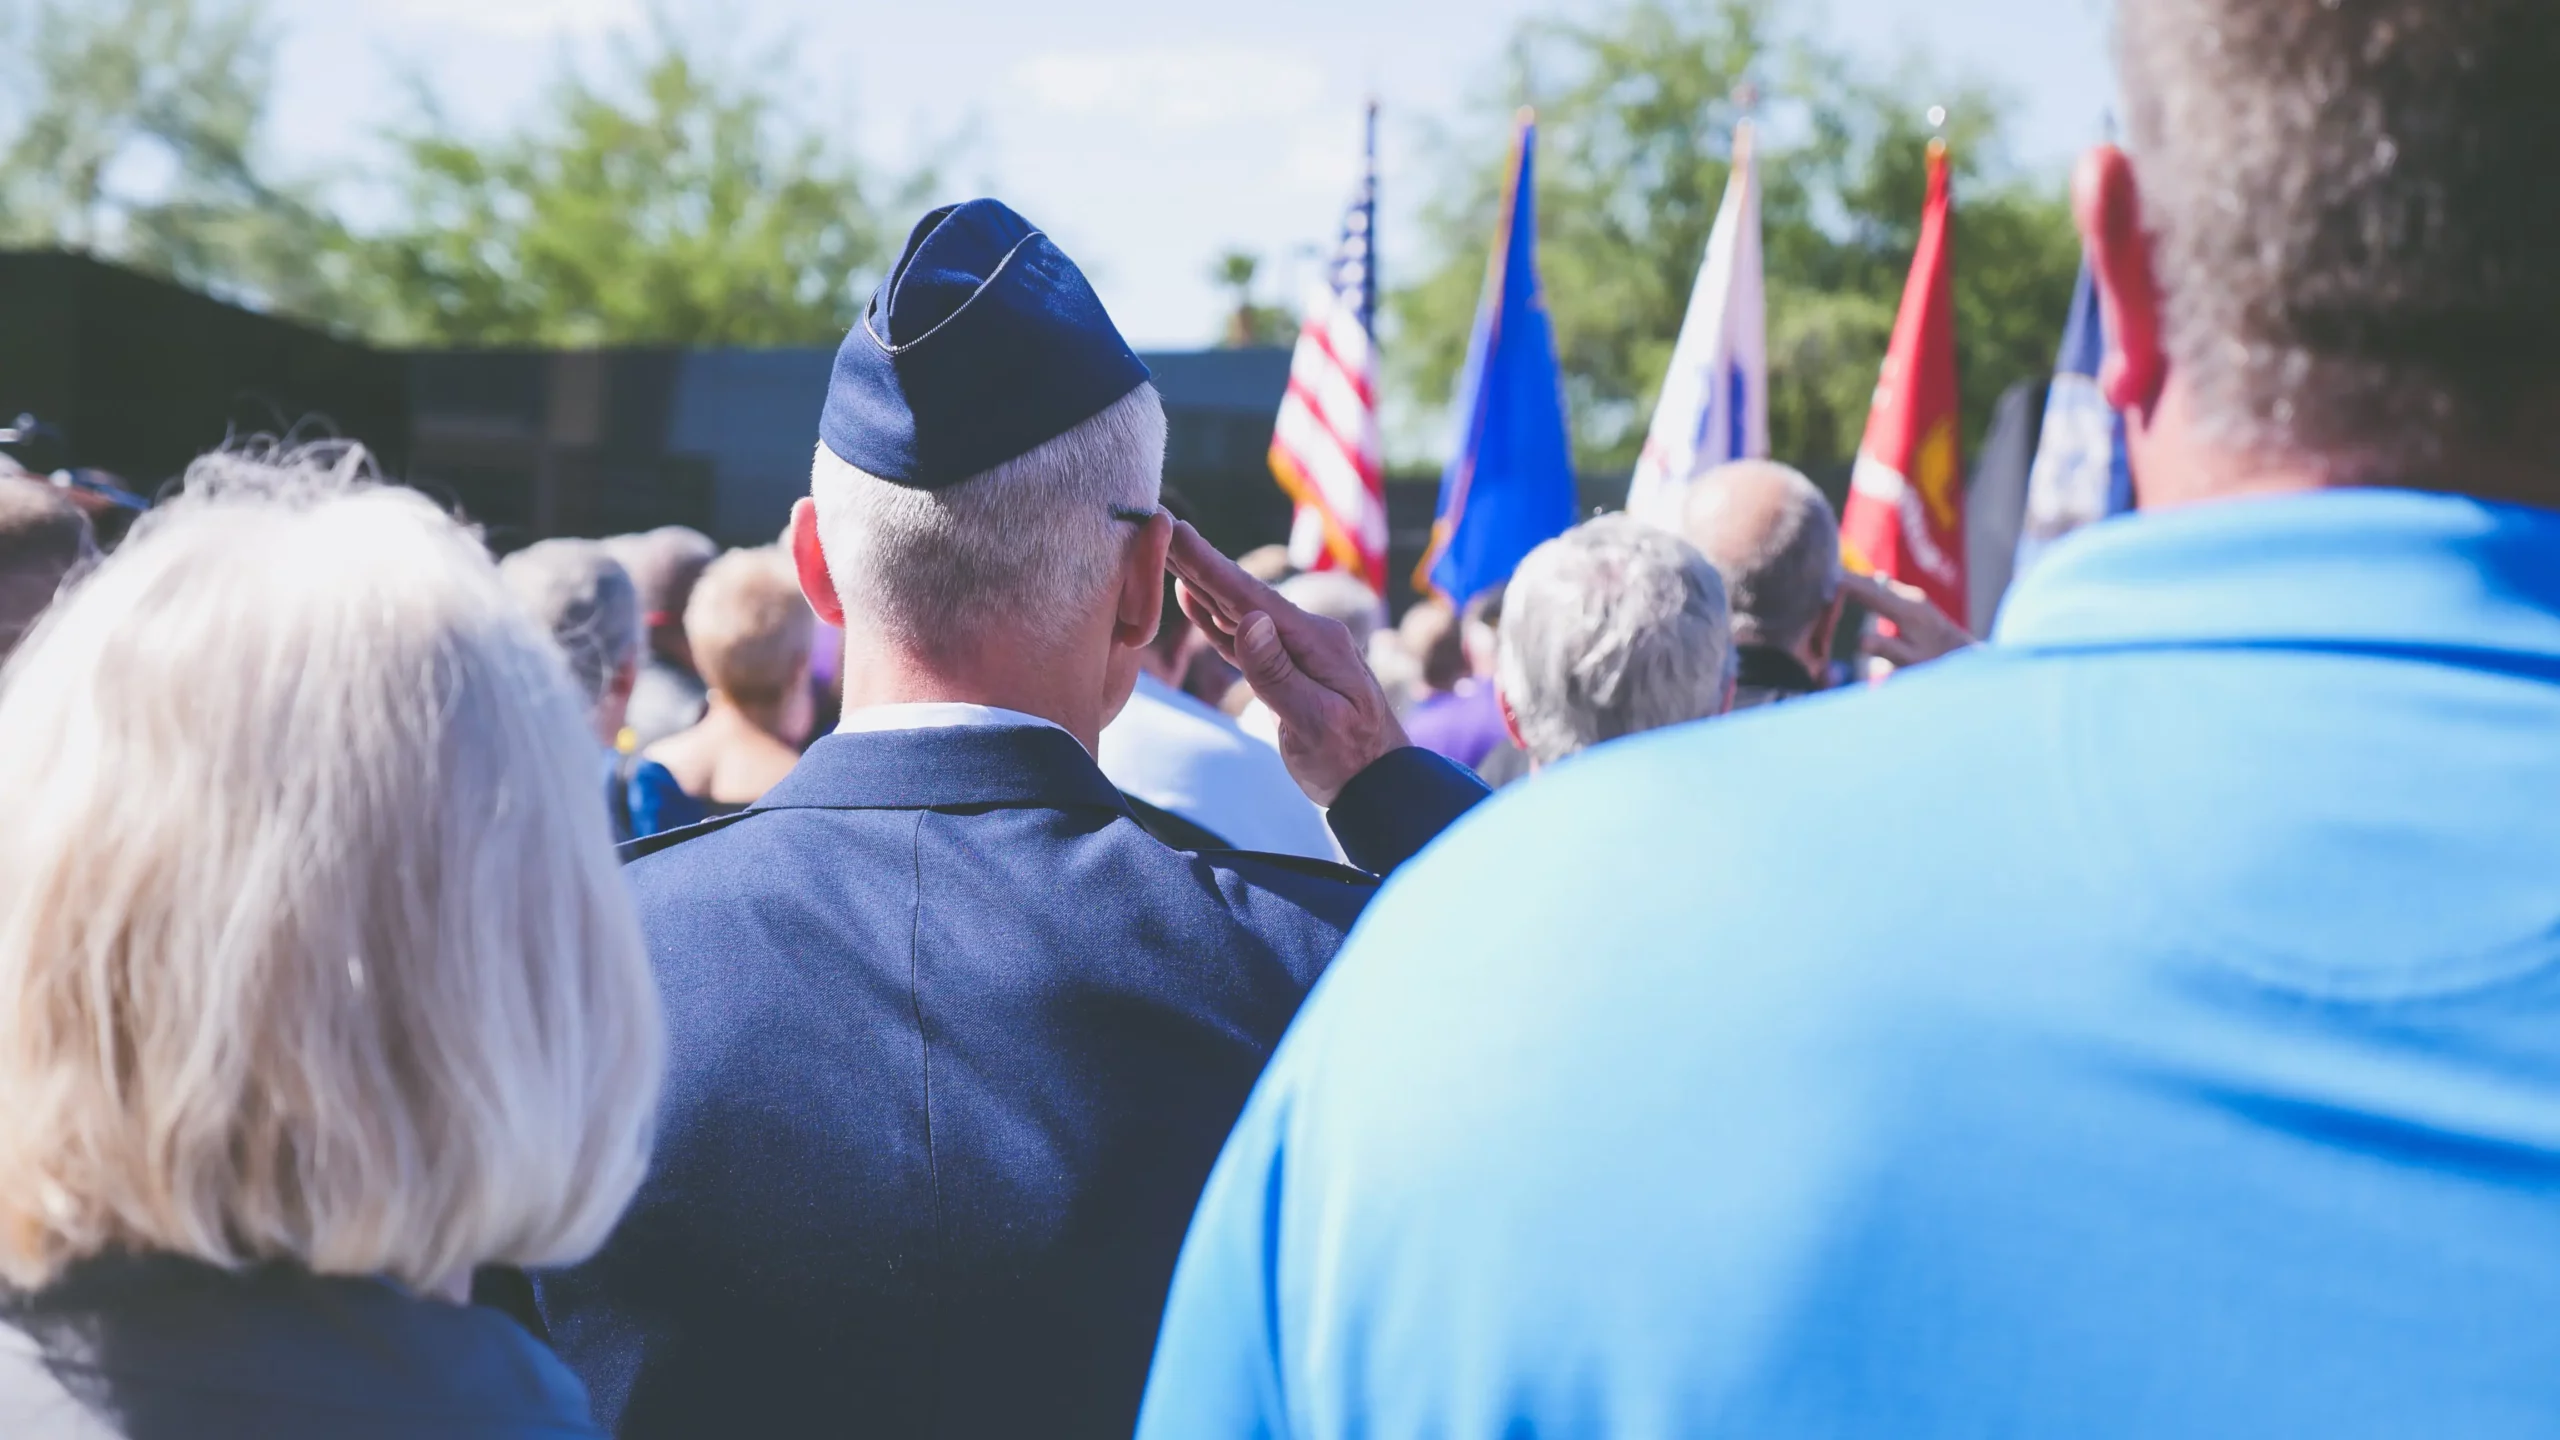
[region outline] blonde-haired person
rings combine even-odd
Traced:
[[[39,622],[0,685],[0,1016],[0,1430],[12,1438],[597,1435],[578,1379],[505,1314],[465,1304],[476,1266],[567,1264],[601,1244],[644,1174],[662,1061],[660,1006],[590,782],[592,741],[556,650],[513,606],[474,536],[414,493],[372,483],[359,448],[210,455],[189,469],[185,495],[143,519],[122,549]]]
[[[708,688],[708,704],[700,722],[650,748],[648,758],[662,764],[711,817],[735,813],[750,806],[795,766],[815,720],[815,705],[810,680],[812,631],[816,622],[789,559],[777,548],[731,550],[705,569],[689,599],[683,620],[695,662]]]

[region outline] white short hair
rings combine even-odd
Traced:
[[[36,1289],[73,1261],[112,1248],[177,1253],[227,1267],[280,1258],[324,1274],[381,1275],[432,1286],[483,1263],[567,1264],[600,1246],[644,1174],[662,1060],[663,1020],[635,916],[610,849],[594,744],[558,653],[509,600],[476,536],[412,492],[370,483],[360,450],[335,448],[198,462],[184,495],[142,519],[121,550],[56,607],[13,661],[0,708],[0,1116],[0,1278]]]
[[[498,566],[501,580],[533,620],[560,647],[590,709],[603,699],[617,672],[638,661],[644,636],[640,600],[632,578],[603,541],[560,537],[542,541],[507,556]]]
[[[1547,765],[1609,739],[1718,714],[1730,693],[1734,659],[1725,586],[1713,566],[1689,543],[1631,516],[1601,516],[1537,547],[1522,561],[1506,589],[1499,628],[1497,678],[1533,761]]]
[[[849,626],[869,624],[926,653],[944,651],[994,627],[1060,634],[1111,584],[1133,530],[1114,511],[1152,510],[1160,501],[1166,426],[1155,387],[1144,383],[1114,405],[1019,457],[941,490],[925,490],[874,478],[818,445],[811,477],[822,547]]]

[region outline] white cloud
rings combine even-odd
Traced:
[[[1102,51],[1056,52],[1031,58],[1015,66],[1014,77],[1038,106],[1071,116],[1133,119],[1157,123],[1191,125],[1292,116],[1304,112],[1325,98],[1324,73],[1303,58],[1223,44]]]
[[[517,39],[595,36],[638,26],[646,18],[642,0],[388,0],[386,8],[394,20],[414,24],[427,24]]]

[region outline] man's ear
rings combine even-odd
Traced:
[[[2109,343],[2098,381],[2109,406],[2144,421],[2158,406],[2168,375],[2161,296],[2154,267],[2150,237],[2143,227],[2139,188],[2132,162],[2116,145],[2100,145],[2084,156],[2075,170],[2072,188],[2073,211],[2099,291]]]
[[[1512,744],[1525,754],[1528,750],[1510,700],[1497,682],[1495,690],[1496,707],[1505,733]]]
[[[817,514],[813,498],[803,497],[794,503],[788,526],[789,547],[803,595],[819,619],[840,630],[844,628],[843,608],[828,567],[819,536]]]
[[[1172,518],[1160,508],[1140,525],[1127,550],[1117,596],[1113,638],[1115,645],[1137,650],[1154,641],[1162,618],[1167,556],[1172,536]]]
[[[1804,644],[1805,656],[1818,684],[1823,680],[1823,672],[1830,662],[1847,596],[1844,589],[1835,592],[1834,598],[1824,610]]]

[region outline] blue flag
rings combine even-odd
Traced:
[[[1431,547],[1416,580],[1460,604],[1507,578],[1530,549],[1574,525],[1579,507],[1566,430],[1559,369],[1536,267],[1533,172],[1534,124],[1524,112],[1517,140],[1514,173],[1453,407],[1459,424],[1454,451],[1444,471]]]
[[[2014,574],[2022,577],[2049,546],[2078,527],[2130,510],[2133,504],[2122,417],[2106,403],[2096,380],[2106,346],[2104,319],[2093,275],[2083,262],[2044,414],[2038,448],[2029,476],[2025,519],[2021,531]]]

